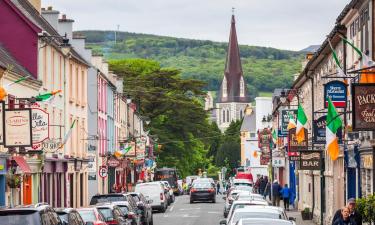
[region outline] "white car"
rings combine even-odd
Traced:
[[[163,185],[159,182],[148,182],[150,183],[145,183],[137,184],[134,192],[138,192],[143,194],[144,195],[146,199],[152,200],[152,201],[151,205],[152,209],[156,209],[162,212],[165,212],[168,206],[168,200],[164,192],[164,185]]]
[[[285,209],[283,209],[279,207],[270,206],[250,205],[252,206],[247,206],[243,208],[239,208],[233,211],[231,217],[228,216],[227,220],[224,220],[220,221],[220,224],[224,225],[235,225],[240,219],[253,218],[258,218],[277,219],[284,220],[288,221],[288,220],[292,221],[296,219],[292,218],[288,218],[284,210]],[[295,224],[294,221],[293,224]]]
[[[245,179],[234,179],[233,182],[232,181],[234,187],[240,186],[244,186],[253,187],[253,182],[249,181],[251,180]]]
[[[239,192],[235,197],[235,199],[233,200],[239,201],[237,200],[245,201],[258,200],[262,201],[262,200],[266,201],[264,197],[265,196],[263,196],[259,194],[244,192]]]
[[[270,204],[265,200],[244,200],[246,201],[241,200],[237,200],[233,202],[228,213],[227,219],[227,223],[228,222],[232,215],[235,210],[239,208],[243,208],[249,206],[259,205],[263,206],[267,206]]]
[[[246,219],[241,219],[235,224],[238,225],[291,225],[296,224],[292,221],[285,220],[273,219],[257,218],[253,218],[249,219],[250,218]]]
[[[168,181],[159,181],[162,182],[167,189],[169,193],[169,204],[174,202],[175,200],[175,198],[173,190],[170,185]]]

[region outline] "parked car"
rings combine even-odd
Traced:
[[[112,204],[118,206],[121,210],[125,216],[127,218],[131,220],[131,224],[134,225],[141,225],[141,217],[142,217],[141,213],[137,213],[138,209],[133,207],[128,201],[119,201],[115,202],[112,202]]]
[[[110,203],[100,203],[102,204],[98,204],[95,206],[101,214],[102,214],[107,225],[132,225],[132,220],[128,218],[127,217],[119,207]]]
[[[153,219],[152,208],[151,206],[152,200],[147,200],[142,193],[132,192],[130,193],[129,193],[136,201],[138,209],[142,211],[142,223],[145,225],[153,225]]]
[[[55,210],[61,221],[62,221],[63,225],[93,225],[93,222],[87,222],[86,224],[76,209],[70,208],[55,208]]]
[[[0,209],[0,225],[30,225],[28,224],[37,225],[46,225],[44,224],[53,225],[61,225],[62,223],[59,217],[56,213],[53,208],[47,205],[41,205],[37,204],[37,205],[20,206],[16,208],[6,209]]]
[[[87,225],[88,225],[89,221],[93,223],[93,225],[106,225],[105,220],[103,216],[98,210],[98,209],[94,207],[92,208],[81,208],[77,209],[78,213],[79,213],[86,224]]]
[[[152,200],[151,205],[152,209],[158,210],[162,212],[165,212],[167,208],[168,202],[168,200],[165,194],[164,184],[163,186],[160,182],[150,182],[146,183],[143,183],[137,184],[135,188],[135,192],[141,193],[144,195],[146,199],[151,200]]]
[[[169,193],[169,204],[174,202],[175,200],[174,192],[168,181],[159,181],[162,182],[168,191]]]
[[[245,219],[241,219],[235,224],[238,225],[275,225],[291,225],[295,224],[291,221],[275,219],[259,218],[249,218]]]
[[[259,205],[267,206],[270,204],[265,200],[247,200],[245,201],[234,201],[230,208],[229,212],[227,217],[230,218],[232,214],[236,209],[241,208],[248,207],[246,206]]]
[[[234,187],[239,186],[244,186],[253,187],[253,182],[247,179],[234,179],[233,182],[232,181]]]
[[[216,203],[216,192],[215,188],[212,187],[211,183],[207,182],[194,182],[192,187],[190,191],[190,203],[194,203],[194,201],[211,201],[214,203]]]
[[[240,193],[246,193],[245,196],[246,194],[250,195],[250,192],[239,190],[232,189],[228,191],[227,196],[224,196],[223,198],[225,201],[223,213],[225,219],[226,218],[228,214],[230,209],[233,202]]]
[[[243,193],[241,192],[235,196],[234,200],[237,201],[241,200],[242,201],[251,201],[253,200],[266,201],[264,197],[264,196],[257,194],[252,193],[248,194],[249,193]]]
[[[90,201],[90,205],[95,205],[99,203],[104,203],[120,201],[127,201],[128,199],[124,194],[118,193],[112,193],[110,194],[98,194],[93,196]]]

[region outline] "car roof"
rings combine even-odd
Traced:
[[[251,201],[247,200],[236,200],[238,201],[234,201],[233,204],[233,205],[236,204],[249,204],[249,205],[253,204],[257,205],[255,204],[263,205],[261,204],[266,203],[268,205],[269,203],[265,200],[249,200]]]
[[[233,183],[239,182],[248,183],[252,183],[250,180],[246,179],[235,179],[234,178]]]
[[[279,207],[269,206],[255,205],[251,205],[253,206],[242,208],[236,209],[235,212],[267,212],[276,212],[274,211],[280,212],[284,212],[282,211],[284,210]]]
[[[289,225],[294,223],[291,221],[279,219],[260,218],[259,218],[243,218],[238,221],[240,221],[239,224],[250,224],[259,225],[260,223],[262,224],[266,224],[283,225]]]
[[[140,183],[135,186],[142,186],[153,185],[157,184],[155,185],[159,185],[162,183],[158,181],[153,182],[141,183]]]
[[[121,206],[125,206],[123,205],[128,206],[131,204],[129,202],[125,201],[116,201],[114,202],[110,202],[114,205]]]
[[[76,211],[76,209],[72,208],[54,208],[54,209],[57,213],[66,212],[64,213],[69,213],[73,211]]]
[[[100,197],[115,196],[122,196],[125,194],[121,193],[110,193],[108,194],[99,194],[92,196],[95,197]]]

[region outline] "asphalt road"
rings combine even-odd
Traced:
[[[176,197],[176,201],[170,205],[165,213],[154,212],[154,225],[211,225],[219,225],[220,220],[224,219],[223,214],[224,201],[221,194],[216,197],[216,203],[210,203],[198,202],[191,204],[189,202],[189,195],[182,196]]]

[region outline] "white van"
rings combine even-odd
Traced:
[[[143,194],[144,195],[146,199],[152,200],[151,207],[152,205],[152,209],[155,209],[164,212],[166,211],[168,204],[168,200],[164,192],[164,186],[160,183],[162,182],[150,182],[148,183],[141,183],[136,185],[135,190],[134,192],[138,192]]]

